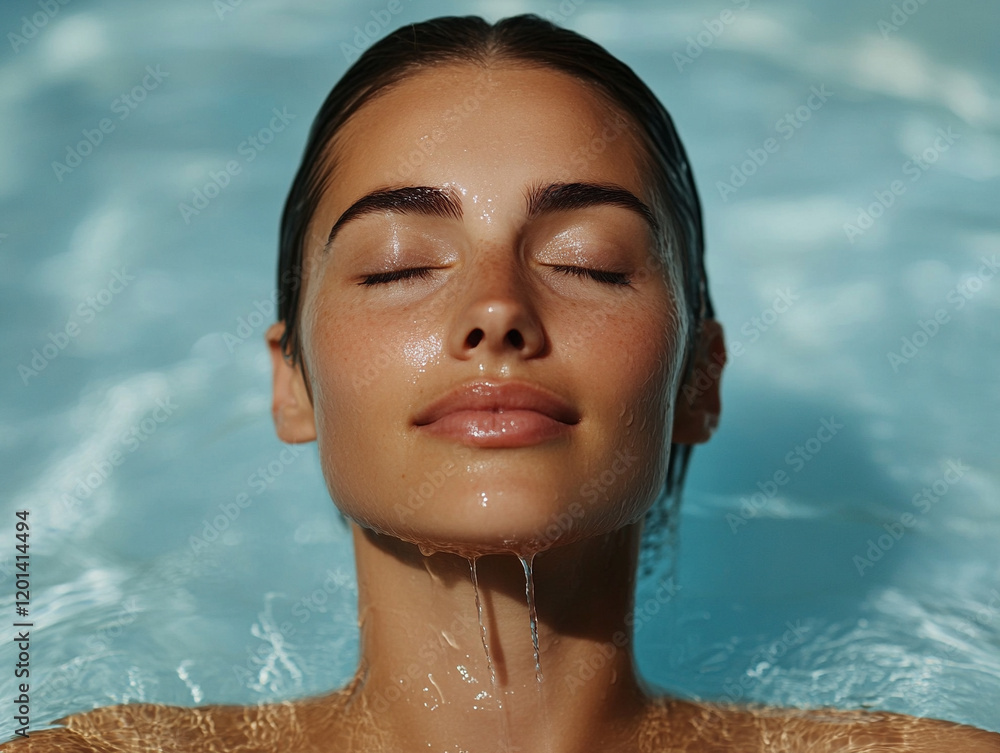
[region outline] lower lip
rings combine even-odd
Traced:
[[[572,426],[535,411],[523,410],[511,410],[502,412],[467,410],[450,413],[431,423],[420,426],[423,431],[432,435],[457,441],[473,446],[491,448],[512,448],[533,445],[565,436]]]

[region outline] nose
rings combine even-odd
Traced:
[[[530,286],[521,276],[514,259],[501,262],[495,261],[468,270],[469,279],[460,298],[455,324],[449,337],[449,347],[453,356],[467,361],[478,355],[500,357],[507,355],[523,359],[535,357],[543,352],[546,340],[540,319],[531,299]]]

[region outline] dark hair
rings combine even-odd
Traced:
[[[669,114],[653,93],[630,68],[593,41],[532,14],[522,14],[490,24],[478,16],[437,18],[401,27],[369,47],[334,86],[314,120],[299,169],[292,184],[282,215],[278,271],[279,319],[287,324],[280,346],[295,363],[301,358],[298,322],[300,279],[309,224],[332,174],[332,143],[339,130],[360,107],[384,90],[431,66],[452,63],[517,63],[553,69],[586,82],[634,123],[649,155],[649,176],[656,199],[654,211],[665,220],[667,235],[660,245],[677,247],[681,263],[686,304],[690,322],[687,371],[691,369],[691,356],[703,319],[714,317],[703,260],[703,235],[700,202],[686,155]],[[664,491],[647,515],[646,532],[672,530],[692,446],[673,444]]]

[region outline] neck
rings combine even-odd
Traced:
[[[351,706],[375,714],[373,722],[396,749],[452,750],[457,746],[478,753],[521,750],[532,751],[612,750],[620,745],[624,729],[643,712],[645,697],[633,664],[631,613],[641,523],[614,532],[541,553],[528,562],[529,579],[522,561],[513,554],[483,556],[473,561],[447,552],[424,556],[414,545],[353,526],[358,576],[361,659]],[[537,627],[533,637],[526,585],[532,585]]]

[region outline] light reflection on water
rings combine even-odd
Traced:
[[[884,39],[877,24],[892,11],[860,2],[799,4],[784,2],[583,4],[566,21],[623,57],[664,98],[686,142],[705,203],[713,294],[732,349],[721,434],[695,455],[681,530],[678,594],[649,617],[638,634],[641,667],[652,680],[680,693],[793,705],[871,706],[1000,728],[993,709],[1000,692],[1000,616],[995,418],[1000,404],[988,376],[1000,373],[999,288],[979,272],[1000,248],[996,206],[1000,156],[995,7],[930,3]],[[37,620],[35,720],[120,701],[247,702],[325,691],[349,678],[358,656],[350,539],[331,510],[314,451],[284,457],[269,423],[268,366],[262,338],[270,298],[279,212],[313,113],[346,64],[342,47],[370,17],[367,7],[305,2],[248,2],[219,19],[211,3],[192,0],[160,6],[75,0],[18,50],[6,50],[0,74],[0,250],[3,260],[4,398],[0,442],[5,470],[4,521],[18,508],[32,510],[33,617]],[[686,65],[674,58],[726,7],[737,8],[736,20]],[[898,179],[907,187],[869,228],[854,238],[843,228]],[[457,11],[497,17],[498,5],[429,2],[406,10],[394,24]],[[912,500],[956,459],[971,469],[925,512]],[[861,574],[855,560],[907,512],[917,522]],[[105,117],[115,126],[68,174],[51,168]],[[735,527],[729,518],[779,470],[791,479]],[[902,364],[888,360],[942,308],[949,320]],[[794,454],[830,416],[845,427],[817,453]],[[121,95],[142,86],[150,66],[169,74],[161,79],[122,119]],[[950,127],[958,138],[915,174],[907,166]],[[261,150],[246,140],[271,124],[275,108],[295,117]],[[0,30],[18,30],[35,5],[10,3],[0,13]],[[768,155],[734,192],[719,187],[761,149]],[[796,116],[814,86],[833,92],[822,106]],[[513,2],[502,13],[554,10],[556,4]],[[790,112],[797,124],[789,137],[780,123]],[[4,559],[4,605],[12,572]],[[793,302],[778,313],[781,290]]]

